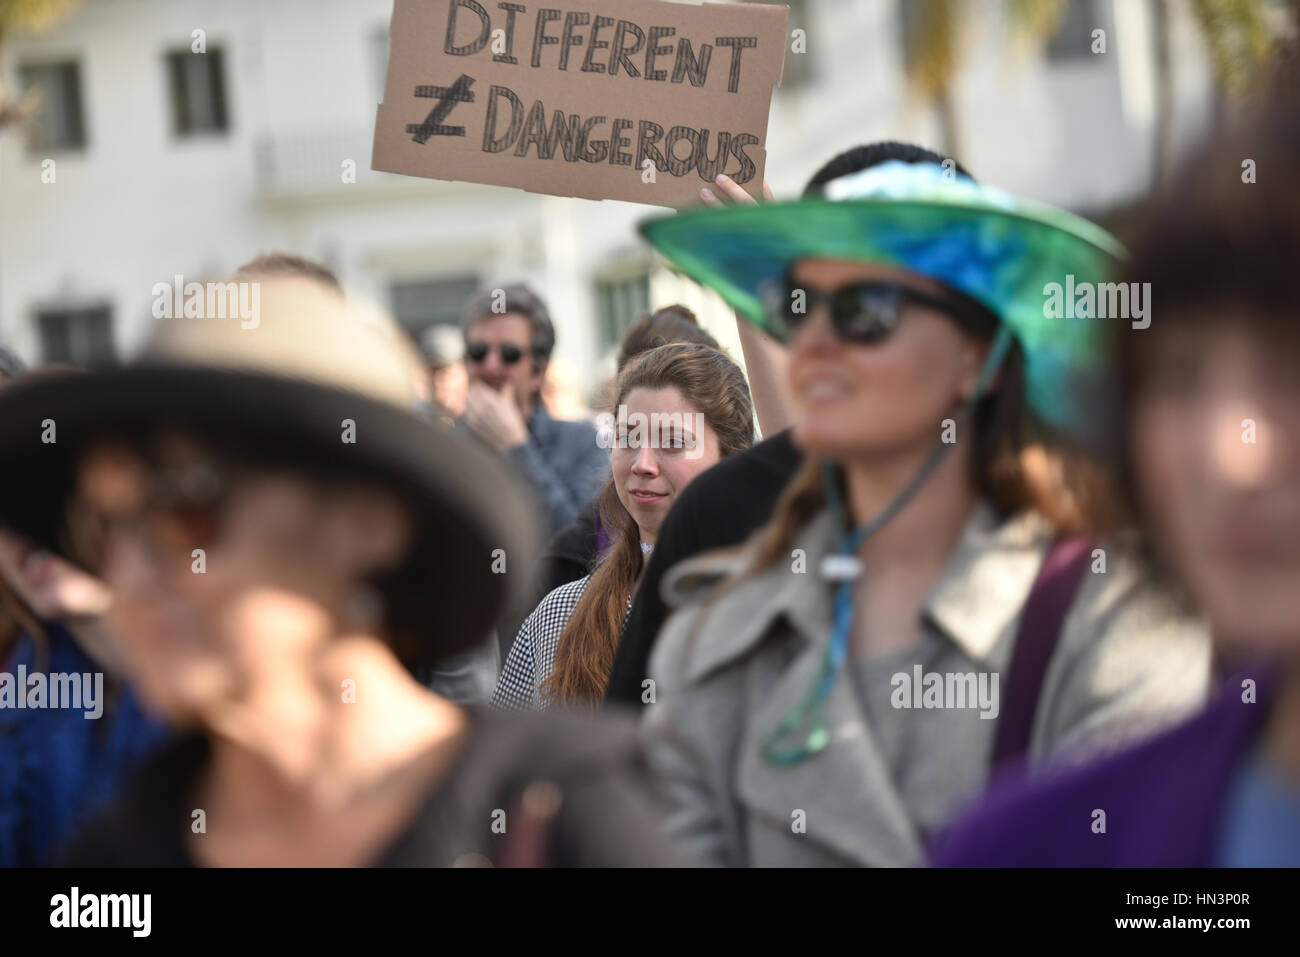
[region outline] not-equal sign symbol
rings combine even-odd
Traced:
[[[406,124],[406,132],[412,134],[415,142],[421,145],[425,144],[431,136],[466,136],[465,127],[442,125],[457,102],[475,102],[474,93],[469,89],[475,81],[470,76],[462,74],[450,87],[430,85],[423,85],[415,87],[414,95],[419,98],[431,98],[439,101],[422,124]]]

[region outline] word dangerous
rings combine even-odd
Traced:
[[[534,147],[539,159],[552,159],[559,150],[566,162],[607,163],[643,169],[648,158],[657,169],[681,177],[695,169],[703,180],[711,181],[724,171],[733,156],[740,166],[733,179],[742,184],[753,178],[757,167],[744,149],[761,141],[750,133],[717,132],[715,141],[711,130],[678,125],[666,131],[661,124],[648,120],[613,119],[600,115],[585,118],[556,109],[547,123],[547,110],[542,100],[536,100],[526,113],[521,99],[509,88],[493,85],[489,92],[482,151],[495,154],[514,147],[514,156],[523,157]],[[609,135],[597,137],[596,130],[609,122]],[[499,104],[507,103],[509,118]]]

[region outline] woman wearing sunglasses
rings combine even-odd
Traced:
[[[1094,371],[1096,320],[1049,320],[1043,308],[1046,282],[1102,279],[1119,247],[1106,233],[1065,213],[1021,204],[935,162],[895,162],[842,171],[816,196],[799,201],[684,213],[644,224],[644,235],[681,268],[790,345],[789,388],[797,409],[793,437],[808,459],[784,493],[770,522],[735,556],[705,556],[680,565],[666,586],[688,602],[667,625],[651,660],[657,698],[644,719],[651,761],[671,807],[670,831],[687,856],[732,865],[908,865],[918,862],[931,835],[984,787],[993,766],[1039,765],[1102,748],[1175,720],[1197,704],[1206,690],[1208,655],[1203,629],[1179,618],[1121,541],[1095,538],[1108,522],[1085,459],[1063,437],[1081,424],[1071,377]]]
[[[721,351],[707,344],[683,342],[654,347],[630,362],[619,375],[614,406],[614,434],[609,436],[612,477],[600,495],[601,526],[611,530],[611,543],[591,574],[557,588],[547,595],[521,627],[499,681],[492,703],[504,709],[523,710],[561,705],[589,705],[602,699],[622,626],[636,586],[665,516],[685,487],[704,470],[753,443],[754,419],[749,390],[740,367]]]

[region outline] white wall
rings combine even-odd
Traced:
[[[20,62],[66,56],[79,58],[89,147],[84,154],[56,154],[57,184],[41,184],[40,156],[29,156],[12,130],[0,136],[0,337],[29,359],[39,358],[33,311],[42,306],[111,301],[119,350],[129,351],[148,329],[151,286],[178,273],[195,278],[225,272],[259,252],[281,249],[323,259],[356,291],[384,302],[390,280],[476,272],[486,281],[529,280],[549,297],[558,328],[559,353],[594,382],[598,353],[592,282],[601,267],[644,252],[632,226],[654,209],[637,205],[544,197],[510,189],[426,181],[368,172],[370,139],[378,97],[375,34],[386,29],[391,0],[92,0],[44,36],[15,38],[3,52],[4,80],[15,85]],[[1143,66],[1151,63],[1149,23],[1144,0],[1120,0],[1123,20],[1118,26],[1107,2],[1108,54],[1070,65],[1007,56],[999,3],[976,0],[980,10],[957,90],[964,162],[983,180],[1058,205],[1096,209],[1137,194],[1150,179],[1152,115],[1143,108]],[[935,118],[910,95],[903,78],[897,3],[892,0],[811,0],[807,57],[815,57],[813,85],[776,93],[769,131],[769,177],[780,196],[793,196],[821,162],[846,147],[885,137],[937,143]],[[164,51],[189,47],[193,29],[225,49],[231,131],[221,136],[177,141],[171,134]],[[1175,32],[1180,141],[1187,141],[1206,112],[1209,84],[1199,40],[1184,17]],[[705,321],[734,345],[729,316],[715,306]],[[655,281],[655,306],[683,293],[681,282]],[[341,163],[356,160],[357,183],[343,183]],[[258,161],[269,150],[277,166],[269,179]]]

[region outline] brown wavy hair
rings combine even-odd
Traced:
[[[653,348],[675,342],[698,342],[715,348],[721,348],[715,338],[701,327],[694,312],[681,304],[671,304],[641,317],[625,332],[615,368],[621,373],[636,357]]]
[[[611,535],[611,545],[591,575],[585,593],[571,615],[559,639],[553,669],[541,688],[542,698],[553,704],[594,704],[603,696],[629,600],[641,572],[643,561],[638,526],[618,499],[613,478],[609,479],[597,500],[601,522]],[[754,435],[754,411],[748,386],[740,367],[722,351],[699,343],[679,342],[657,347],[636,358],[619,376],[614,405],[622,404],[633,389],[676,389],[690,406],[702,413],[717,437],[722,458],[751,446]]]

